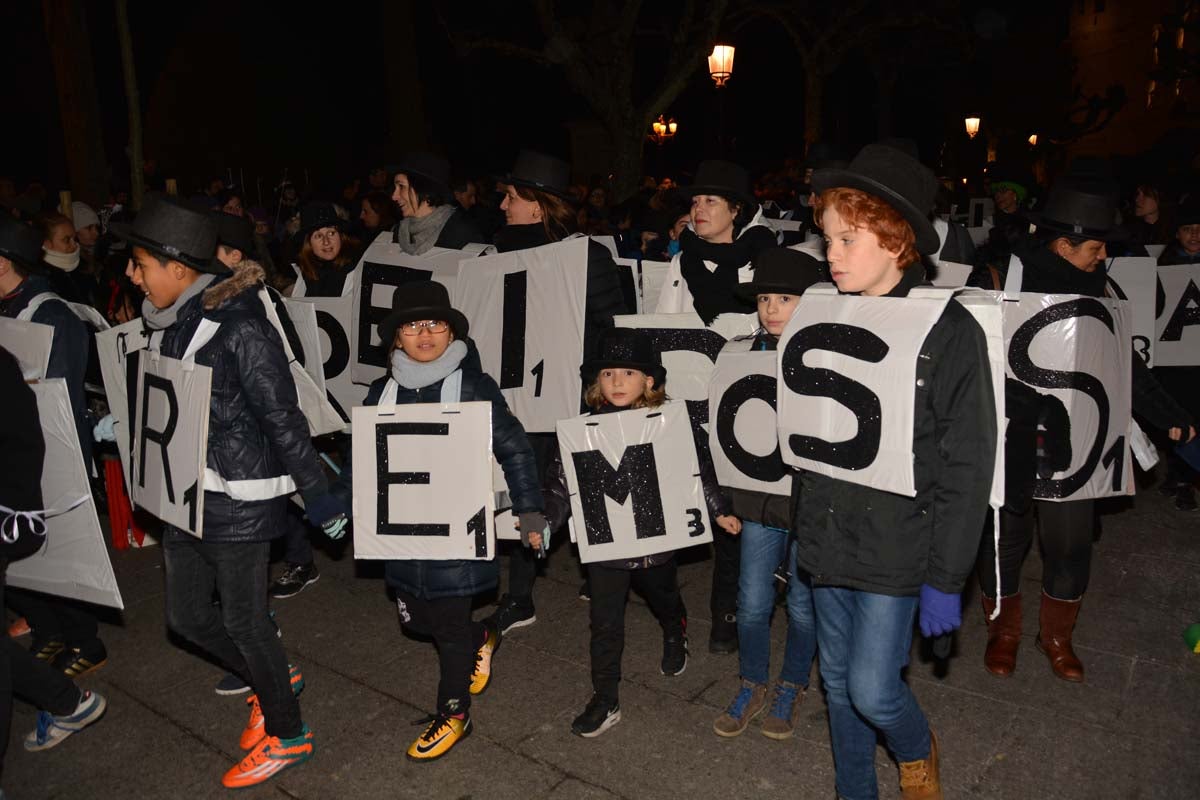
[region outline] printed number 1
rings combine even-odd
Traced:
[[[544,359],[529,371],[536,379],[534,397],[540,397],[542,393],[544,370]]]
[[[1104,455],[1102,459],[1102,466],[1106,468],[1112,467],[1112,491],[1117,492],[1121,490],[1124,464],[1125,443],[1126,437],[1121,435],[1115,441],[1113,445]]]

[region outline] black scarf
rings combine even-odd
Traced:
[[[680,237],[681,249],[681,273],[693,298],[694,308],[707,326],[722,312],[748,313],[754,310],[754,305],[737,297],[735,291],[739,282],[738,273],[741,268],[751,263],[757,254],[763,250],[776,245],[775,237],[767,227],[755,225],[747,229],[731,243],[713,243],[705,241],[689,229],[685,229]],[[716,262],[717,268],[711,272],[705,267],[704,261]]]
[[[1103,261],[1094,272],[1086,272],[1077,268],[1043,244],[1033,246],[1018,253],[1024,267],[1022,278],[1022,291],[1026,292],[1050,294],[1075,294],[1093,297],[1104,297],[1107,277]]]
[[[522,225],[507,225],[498,230],[494,237],[494,244],[500,253],[527,249],[544,245],[550,243],[544,224],[539,222]]]

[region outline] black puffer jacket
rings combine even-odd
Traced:
[[[483,371],[475,344],[468,339],[468,353],[460,365],[462,376],[460,402],[485,401],[492,403],[492,450],[503,471],[512,503],[513,514],[542,510],[542,498],[540,494],[534,455],[521,423],[511,413],[495,381]],[[452,560],[442,561],[420,560],[386,561],[385,572],[387,583],[419,598],[430,599],[459,596],[472,596],[495,588],[498,582],[498,563],[493,559],[489,561],[475,560]],[[398,387],[396,404],[440,403],[443,380],[420,389]],[[390,378],[386,376],[371,383],[364,406],[375,406]],[[350,484],[352,473],[347,465],[338,481],[339,490],[344,491]]]
[[[813,584],[841,586],[885,595],[916,596],[924,583],[949,594],[960,592],[973,568],[988,504],[994,464],[996,429],[993,394],[984,334],[968,311],[952,300],[921,345],[917,366],[914,409],[913,462],[916,496],[909,498],[805,471],[800,472],[794,529],[798,544],[798,564],[812,576]],[[906,269],[900,284],[887,296],[901,298],[922,281],[920,268]]]
[[[777,495],[751,490],[722,486],[722,490],[731,502],[733,514],[743,520],[758,523],[768,527],[784,530],[790,530],[795,511],[795,491],[789,491],[787,495]],[[752,338],[748,350],[753,351],[776,351],[778,338],[762,330]],[[790,480],[794,481],[795,477],[794,471],[783,465],[781,456],[778,460],[778,466],[786,471]],[[733,342],[745,342],[744,338],[738,338]]]
[[[219,279],[179,309],[176,322],[163,331],[159,349],[163,355],[181,360],[202,319],[220,324],[216,334],[195,353],[195,363],[212,368],[207,465],[226,481],[265,481],[290,475],[301,495],[309,498],[329,491],[319,458],[310,442],[308,425],[298,405],[296,390],[278,333],[267,319],[257,292],[263,281],[263,269],[253,262],[242,262],[231,277]],[[287,495],[261,500],[239,500],[222,493],[206,490],[204,502],[204,541],[243,542],[271,540],[285,532]],[[241,484],[251,491],[254,484]]]
[[[542,488],[545,504],[545,515],[551,532],[559,530],[571,515],[570,494],[560,452],[556,450],[552,460],[548,466]],[[734,513],[731,504],[718,483],[709,453],[707,448],[697,448],[697,452],[703,489],[707,506],[712,517],[728,515]],[[601,562],[605,566],[624,569],[646,568],[667,562],[674,554],[674,550],[637,559],[625,559]],[[607,405],[586,415],[614,413],[626,410]],[[714,535],[721,535],[721,531],[714,531]]]
[[[627,306],[621,286],[620,274],[609,250],[604,245],[589,239],[588,249],[587,278],[583,344],[583,360],[587,361],[597,355],[600,337],[604,330],[613,327],[613,315],[633,313],[634,309]],[[507,225],[496,234],[495,244],[498,252],[507,252],[541,246],[551,243],[541,223],[526,225]]]

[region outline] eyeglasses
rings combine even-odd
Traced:
[[[412,336],[418,335],[423,328],[432,334],[438,334],[443,333],[448,330],[449,326],[448,322],[441,320],[425,320],[421,321],[412,321],[404,323],[399,327],[403,335]]]

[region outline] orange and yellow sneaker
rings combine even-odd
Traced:
[[[311,758],[314,752],[313,734],[306,724],[300,736],[289,739],[282,739],[278,737],[266,736],[238,763],[231,768],[222,778],[222,783],[225,787],[234,789],[250,787],[266,781],[282,770],[302,763]]]
[[[256,694],[251,694],[246,701],[250,708],[249,719],[240,737],[239,746],[244,750],[249,750],[255,747],[265,735],[264,717]],[[298,696],[305,686],[302,672],[296,666],[289,666],[290,683],[294,694]]]
[[[469,691],[473,695],[482,695],[490,685],[492,657],[500,645],[500,639],[494,628],[488,624],[487,637],[478,650],[475,659],[475,665],[472,673]]]
[[[460,741],[470,735],[473,727],[469,715],[464,715],[460,718],[439,713],[432,718],[424,732],[411,744],[407,751],[407,757],[411,760],[419,762],[427,762],[435,760],[445,755]]]

